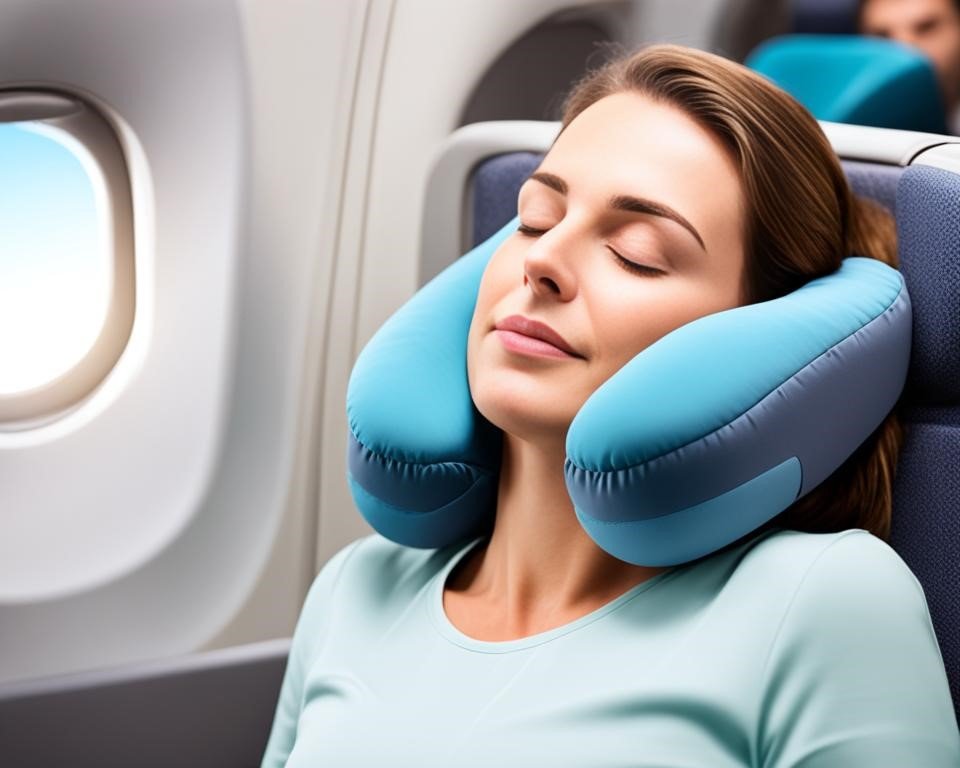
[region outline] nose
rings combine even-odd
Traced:
[[[545,233],[529,246],[524,259],[524,284],[530,287],[535,296],[542,298],[564,301],[572,300],[577,294],[577,281],[575,272],[569,260],[576,249],[575,238],[561,231],[559,226]]]

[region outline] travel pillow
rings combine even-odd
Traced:
[[[910,353],[912,307],[901,273],[874,259],[850,257],[831,275],[813,280],[785,297],[705,316],[677,329],[642,351],[593,393],[574,418],[566,439],[565,479],[580,523],[598,545],[620,560],[647,566],[671,566],[707,555],[755,530],[823,481],[872,433],[896,403],[905,381]],[[401,307],[371,339],[356,362],[347,391],[349,483],[358,508],[373,528],[390,540],[413,547],[438,548],[490,531],[494,515],[500,457],[501,432],[478,413],[471,399],[466,370],[467,338],[481,277],[491,254],[517,227],[516,219],[446,269]]]

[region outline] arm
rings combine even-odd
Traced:
[[[304,678],[315,655],[322,647],[326,634],[335,586],[346,561],[360,542],[358,541],[342,549],[323,568],[315,580],[308,593],[295,630],[272,727],[260,768],[281,768],[285,765],[294,746],[302,701]]]
[[[843,535],[824,550],[806,573],[785,615],[766,664],[766,681],[759,719],[759,764],[767,768],[900,768],[907,765],[929,768],[957,768],[960,764],[960,739],[944,668],[922,590],[912,573],[891,548],[871,535],[860,531]]]

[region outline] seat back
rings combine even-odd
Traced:
[[[960,175],[942,169],[919,165],[905,169],[896,165],[847,160],[843,166],[855,191],[886,206],[896,217],[902,270],[912,297],[914,309],[913,352],[907,388],[902,399],[902,411],[907,436],[897,470],[891,543],[918,578],[924,590],[942,652],[955,708],[960,716],[960,228]],[[517,152],[494,156],[477,166],[471,180],[473,244],[483,241],[515,215],[517,194],[522,184],[539,163],[542,153]]]
[[[747,57],[746,65],[771,79],[795,97],[818,119],[863,125],[943,133],[946,128],[945,109],[932,63],[917,50],[890,40],[854,35],[787,35],[766,40]]]
[[[955,226],[960,216],[960,175],[934,167],[916,166],[905,169],[897,185],[896,211],[902,271],[914,300],[913,348],[904,406],[907,435],[896,476],[892,544],[919,578],[926,595],[945,662],[955,707],[960,705],[960,499],[960,233]]]

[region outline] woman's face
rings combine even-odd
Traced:
[[[596,389],[638,353],[669,332],[697,318],[739,305],[744,264],[744,197],[736,167],[720,143],[679,109],[629,91],[604,98],[583,111],[562,133],[537,170],[520,191],[518,206],[521,227],[497,249],[484,273],[469,335],[468,370],[472,396],[480,412],[499,428],[524,439],[563,439],[575,414]]]

